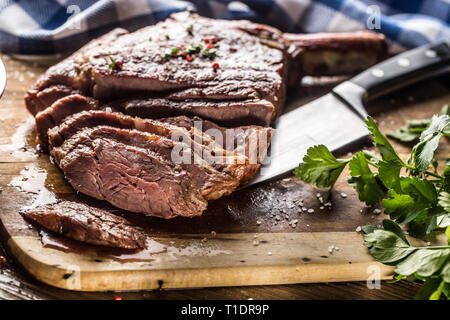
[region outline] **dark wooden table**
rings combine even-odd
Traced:
[[[412,299],[421,284],[404,281],[392,284],[383,281],[380,289],[369,290],[364,282],[329,283],[263,286],[212,288],[203,288],[184,290],[162,290],[139,292],[99,292],[89,293],[68,291],[54,288],[41,283],[35,280],[14,263],[13,259],[9,257],[0,243],[0,255],[5,256],[7,260],[7,266],[0,270],[0,299],[111,299],[119,294],[124,299],[256,299],[348,299],[352,300],[361,299]],[[450,76],[444,76],[439,79],[419,84],[401,91],[390,97],[372,103],[368,106],[369,112],[375,116],[383,132],[402,126],[407,119],[427,118],[438,111],[441,106],[450,102]],[[20,79],[24,77],[35,78],[34,72],[39,72],[40,68],[16,61],[8,61],[8,71],[15,81],[10,81],[5,96],[23,106],[23,98],[16,92],[24,92]],[[328,88],[318,88],[300,89],[310,99]],[[402,154],[406,155],[409,150],[408,146],[396,144]],[[345,183],[346,177],[342,177],[340,183]],[[443,153],[447,155],[446,148]]]

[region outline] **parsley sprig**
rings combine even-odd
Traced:
[[[450,117],[446,108],[443,112],[440,116],[434,115],[423,127],[407,160],[402,159],[386,137],[380,131],[373,118],[368,117],[365,123],[373,139],[374,144],[381,157],[367,151],[358,152],[350,159],[338,159],[323,145],[314,146],[308,149],[303,161],[295,170],[295,174],[306,182],[321,187],[327,187],[331,190],[344,169],[348,164],[350,175],[348,181],[358,194],[360,200],[368,205],[373,205],[381,202],[385,212],[390,215],[391,220],[385,220],[382,228],[371,226],[365,226],[365,243],[373,257],[380,262],[397,266],[396,271],[401,278],[425,280],[425,284],[418,294],[418,298],[437,298],[443,293],[450,298],[450,247],[435,247],[417,248],[411,246],[399,225],[407,225],[409,236],[422,238],[437,230],[446,230],[450,235],[450,163],[446,162],[443,172],[439,174],[435,153],[442,136],[446,136],[449,129]]]

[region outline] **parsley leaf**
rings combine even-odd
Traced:
[[[413,142],[419,139],[420,135],[420,132],[415,132],[411,131],[409,127],[402,127],[393,131],[387,132],[387,136],[398,140],[402,142],[407,142],[405,143]]]
[[[401,188],[400,183],[400,172],[402,168],[402,163],[397,160],[392,160],[388,162],[382,160],[379,164],[378,170],[378,174],[380,179],[387,188],[390,188],[400,192]]]
[[[425,172],[428,168],[436,150],[439,144],[439,141],[444,132],[444,130],[450,122],[450,116],[446,115],[438,116],[433,116],[429,127],[425,130],[421,134],[419,143],[414,146],[412,152],[412,158],[414,162],[416,169],[421,172]]]
[[[439,198],[439,204],[446,212],[450,212],[450,193],[443,191],[439,194],[438,200]]]
[[[410,223],[409,228],[410,233],[414,236],[424,236],[433,230],[436,225],[436,216],[442,214],[442,210],[437,205],[437,193],[433,184],[428,180],[420,179],[416,177],[400,177],[401,192],[399,193],[392,189],[388,191],[388,199],[383,199],[382,204],[386,213],[390,214],[390,217],[398,223],[403,224]]]
[[[377,203],[379,199],[383,197],[385,193],[381,188],[377,180],[377,176],[370,169],[367,161],[365,156],[361,151],[354,155],[354,156],[349,163],[349,168],[351,176],[348,181],[355,189],[358,193],[359,196],[359,200],[364,202],[368,205],[373,205]]]
[[[299,177],[305,182],[315,184],[319,187],[328,187],[332,188],[340,174],[342,172],[349,160],[336,159],[324,145],[318,145],[309,148],[303,160],[295,170],[295,175]]]
[[[110,55],[108,55],[109,58],[111,62],[110,62],[109,66],[111,69],[115,69],[116,67],[116,63],[114,58]]]
[[[431,120],[429,119],[422,119],[418,120],[411,120],[407,121],[407,126],[402,127],[395,130],[387,133],[387,136],[398,140],[402,142],[408,143],[418,141],[421,133],[429,127]],[[445,105],[441,111],[441,115],[450,115],[450,105]],[[446,135],[450,134],[450,133],[447,129],[444,133]]]
[[[369,116],[365,122],[370,132],[374,139],[374,143],[381,155],[383,160],[387,162],[393,161],[397,161],[403,164],[403,162],[393,147],[383,134],[379,130],[373,118]]]
[[[418,293],[416,298],[421,299],[438,299],[444,291],[447,294],[450,281],[450,246],[422,247],[414,247],[409,244],[404,233],[398,225],[388,219],[382,222],[384,228],[368,229],[364,237],[365,244],[369,249],[370,254],[378,261],[390,265],[396,265],[395,272],[400,275],[409,277],[407,279],[416,279],[427,280]]]

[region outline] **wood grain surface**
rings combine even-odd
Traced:
[[[329,233],[350,232],[360,225],[378,223],[385,216],[373,214],[373,208],[366,208],[358,201],[356,193],[347,185],[344,176],[338,183],[332,197],[334,210],[320,210],[316,192],[325,192],[303,184],[295,178],[283,179],[262,186],[239,191],[226,198],[210,203],[208,210],[201,219],[176,219],[171,222],[134,215],[132,220],[139,224],[145,224],[147,232],[156,236],[185,233],[195,234],[200,238],[214,231],[218,234],[224,233],[243,234],[252,250],[251,239],[255,234],[267,236],[317,232]],[[419,285],[405,282],[394,284],[382,283],[381,290],[369,290],[364,282],[354,283],[333,283],[197,289],[193,290],[171,290],[143,291],[131,293],[119,293],[123,298],[140,299],[290,299],[412,299]],[[423,118],[439,112],[443,104],[450,102],[449,77],[407,88],[390,98],[372,103],[368,109],[376,117],[383,132],[403,125],[407,119]],[[0,145],[10,144],[15,138],[19,142],[25,131],[32,130],[32,120],[24,108],[23,94],[44,68],[8,58],[4,61],[9,74],[7,90],[0,103]],[[36,229],[28,228],[19,215],[10,215],[6,218],[5,212],[17,211],[23,204],[23,199],[14,192],[14,186],[8,185],[14,177],[25,171],[36,158],[36,154],[26,146],[34,146],[34,136],[30,135],[22,150],[0,153],[0,185],[3,189],[0,198],[2,221],[8,225],[8,233],[36,238]],[[36,281],[14,263],[12,257],[8,257],[8,267],[0,271],[0,298],[36,299],[57,298],[75,299],[80,298],[111,299],[116,293],[80,293],[53,288]],[[48,172],[44,185],[60,197],[73,198],[73,191],[61,177],[59,170],[49,162],[47,155],[38,153],[38,164]],[[300,198],[315,210],[314,214],[299,214],[291,204]],[[299,89],[306,99],[310,99],[328,88]],[[284,217],[285,214],[299,220],[294,229]],[[397,145],[404,157],[409,150],[407,146]],[[449,150],[445,145],[439,152],[444,159]],[[281,215],[280,221],[270,216],[269,211]],[[339,197],[341,192],[348,193],[348,198]],[[17,125],[17,119],[25,119],[24,123]],[[322,248],[327,256],[325,243]]]

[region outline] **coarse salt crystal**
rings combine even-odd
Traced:
[[[272,254],[272,252],[270,251],[267,253],[270,257]]]
[[[347,194],[343,192],[340,194],[342,198],[346,198],[347,196]]]
[[[314,213],[314,209],[308,209],[307,212],[310,213]]]
[[[361,232],[362,229],[361,226],[359,226],[356,228],[356,232]]]

